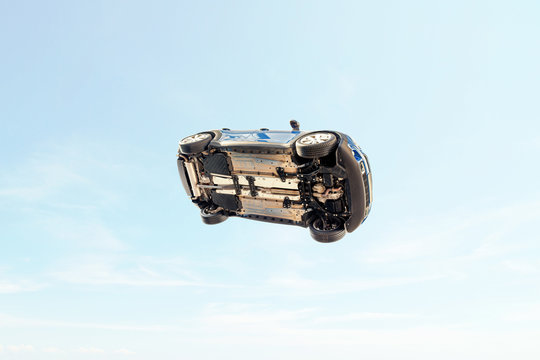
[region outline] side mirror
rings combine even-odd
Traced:
[[[292,130],[297,131],[301,130],[300,129],[300,123],[297,121],[293,119],[291,120],[290,121],[290,125],[292,129]]]

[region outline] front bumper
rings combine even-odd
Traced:
[[[363,222],[366,216],[366,194],[363,177],[359,165],[347,144],[347,138],[344,134],[340,134],[342,139],[337,150],[338,161],[345,169],[347,173],[348,183],[346,191],[348,196],[351,216],[346,222],[345,225],[347,232],[352,232]]]

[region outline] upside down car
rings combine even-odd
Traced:
[[[373,200],[371,171],[368,158],[348,135],[333,130],[300,131],[298,123],[294,119],[291,123],[292,130],[278,131],[264,128],[257,130],[234,130],[226,129],[205,131],[182,139],[179,144],[177,164],[182,184],[191,201],[200,208],[202,221],[206,224],[218,224],[232,216],[281,224],[287,224],[308,227],[313,238],[320,242],[333,242],[339,240],[348,232],[354,231],[368,216]]]

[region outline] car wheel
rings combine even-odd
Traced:
[[[201,210],[201,218],[203,222],[204,223],[208,225],[218,224],[227,220],[228,216],[224,214],[222,210],[217,211],[212,209],[211,207],[206,207]]]
[[[295,144],[296,150],[299,156],[312,159],[316,158],[320,158],[329,155],[335,147],[337,140],[335,135],[331,133],[327,132],[314,132],[306,135],[300,138]]]
[[[179,145],[181,153],[186,154],[194,154],[199,153],[205,150],[212,139],[212,135],[209,133],[199,133],[185,138],[180,141]]]
[[[346,233],[343,220],[334,217],[330,218],[325,218],[319,217],[310,223],[309,227],[312,238],[319,242],[324,243],[329,243],[337,241],[343,238]]]

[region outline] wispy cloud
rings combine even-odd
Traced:
[[[359,313],[349,313],[341,315],[327,316],[323,316],[315,319],[314,322],[317,323],[345,323],[352,322],[360,320],[374,320],[397,319],[410,319],[414,318],[418,316],[417,314],[399,313],[370,312],[361,312]]]
[[[0,354],[5,353],[19,354],[22,353],[32,353],[55,354],[78,354],[91,354],[96,355],[101,354],[105,354],[108,352],[114,354],[125,355],[127,356],[137,354],[134,351],[123,348],[111,351],[107,351],[101,348],[92,346],[83,346],[70,350],[65,350],[55,347],[50,346],[37,349],[32,345],[27,344],[9,345],[4,346],[0,344]]]
[[[540,261],[533,261],[526,259],[511,259],[502,261],[503,266],[512,271],[523,274],[537,274],[540,270]]]
[[[245,304],[246,308],[240,311],[234,311],[226,306],[217,311],[218,307],[214,306],[202,319],[202,323],[212,327],[224,327],[231,326],[232,328],[245,327],[253,327],[258,328],[262,325],[275,327],[282,323],[291,321],[295,322],[303,318],[309,318],[309,315],[315,310],[310,308],[297,310],[275,310],[255,307]]]
[[[21,281],[6,280],[0,278],[0,294],[5,294],[25,292],[30,292],[37,291],[45,287],[47,284],[40,284],[25,280]]]
[[[523,303],[514,305],[514,309],[510,310],[507,314],[503,316],[504,320],[512,322],[529,322],[537,325],[540,320],[540,303]]]
[[[447,276],[442,274],[438,274],[404,277],[385,277],[369,278],[371,277],[333,280],[331,281],[306,278],[297,274],[284,274],[282,275],[269,278],[265,284],[261,287],[257,293],[261,296],[267,296],[271,295],[276,296],[305,296],[329,294],[336,294],[351,293],[381,288],[400,286],[437,280]]]
[[[115,204],[119,196],[118,185],[110,180],[111,175],[124,178],[122,166],[112,160],[99,145],[86,142],[66,141],[65,143],[44,146],[45,150],[31,154],[24,162],[16,163],[11,169],[7,169],[0,174],[0,201],[10,204],[5,208],[25,219],[26,224],[40,230],[43,237],[66,242],[71,246],[109,250],[124,250],[127,246],[119,238],[114,230],[103,221],[102,210],[108,209]]]
[[[533,354],[540,354],[535,338],[540,334],[538,331],[509,331],[472,328],[465,324],[449,324],[434,326],[418,326],[414,320],[417,314],[376,312],[333,314],[327,314],[320,309],[310,308],[291,310],[276,309],[271,306],[252,306],[245,304],[232,307],[226,305],[210,307],[204,321],[206,331],[204,338],[205,343],[253,345],[257,346],[278,344],[296,349],[304,347],[316,347],[320,351],[331,350],[338,346],[344,354],[357,356],[364,355],[369,358],[395,358],[410,352],[411,348],[422,348],[423,352],[416,354],[421,358],[431,358],[432,354],[439,353],[452,354],[444,358],[453,359],[460,353],[466,353],[470,356],[491,353],[498,359],[503,359],[514,351],[514,347],[517,343],[529,357]],[[390,328],[369,326],[374,322],[386,322],[387,320],[395,324]],[[396,329],[396,323],[405,324]],[[201,341],[199,336],[192,341]],[[317,359],[326,357],[322,354]],[[194,334],[199,335],[198,329]]]
[[[37,202],[57,195],[63,191],[75,187],[83,186],[91,189],[92,182],[80,172],[80,164],[75,162],[73,149],[59,149],[55,152],[43,152],[35,153],[23,163],[14,168],[7,171],[0,178],[0,197],[12,198],[30,202]],[[76,149],[76,153],[81,151]]]
[[[336,313],[336,308],[330,311],[317,307],[294,309],[286,309],[278,308],[272,305],[244,303],[234,303],[232,304],[211,304],[207,306],[202,319],[202,323],[212,327],[227,327],[238,330],[240,328],[253,326],[258,329],[266,329],[279,327],[301,329],[311,329],[315,326],[323,325],[327,328],[332,326],[339,328],[343,326],[350,328],[351,324],[358,326],[366,326],[358,320],[375,320],[373,321],[412,319],[418,316],[418,314],[382,312],[360,312]]]
[[[457,259],[473,261],[482,258],[498,256],[514,251],[521,250],[532,245],[532,239],[522,238],[517,241],[512,235],[526,224],[530,225],[537,222],[540,217],[540,201],[536,200],[486,210],[467,213],[451,213],[396,223],[375,243],[362,251],[358,258],[363,262],[369,264],[380,264],[424,260],[443,259],[447,261],[451,259]],[[513,241],[505,241],[509,236]]]
[[[399,321],[417,318],[417,314],[372,312],[351,313],[323,315],[325,312],[317,308],[308,308],[293,310],[275,309],[271,307],[257,306],[246,304],[242,307],[216,306],[209,308],[207,314],[203,317],[202,322],[207,328],[218,329],[228,328],[230,334],[236,331],[240,333],[250,332],[250,334],[264,332],[274,332],[288,331],[293,332],[310,331],[316,328],[325,329],[349,329],[368,328],[372,327],[364,321]]]
[[[206,281],[187,265],[168,259],[158,259],[149,257],[115,256],[96,255],[76,259],[64,265],[60,269],[49,274],[51,278],[61,282],[76,284],[102,286],[100,285],[120,285],[142,287],[212,287],[216,288],[227,287],[236,287],[232,285],[216,283]]]
[[[58,214],[42,213],[37,221],[49,236],[57,241],[62,241],[69,246],[75,246],[81,248],[111,251],[118,251],[125,250],[129,247],[115,233],[111,228],[106,225],[98,217],[90,216],[72,216],[64,214],[60,215]]]
[[[80,353],[95,354],[101,354],[105,352],[103,349],[92,347],[81,347],[76,351]]]
[[[119,350],[115,350],[114,353],[118,354],[127,355],[131,355],[135,354],[135,352],[127,349],[117,349]]]
[[[149,332],[164,331],[174,329],[173,327],[157,325],[133,325],[113,323],[101,323],[79,322],[60,321],[47,319],[18,317],[0,313],[0,325],[3,327],[23,327],[27,328],[32,327],[55,328],[89,329],[113,330],[120,331],[136,331]]]
[[[33,345],[21,344],[19,345],[12,345],[6,346],[7,351],[14,353],[25,352],[32,352],[35,350]]]

